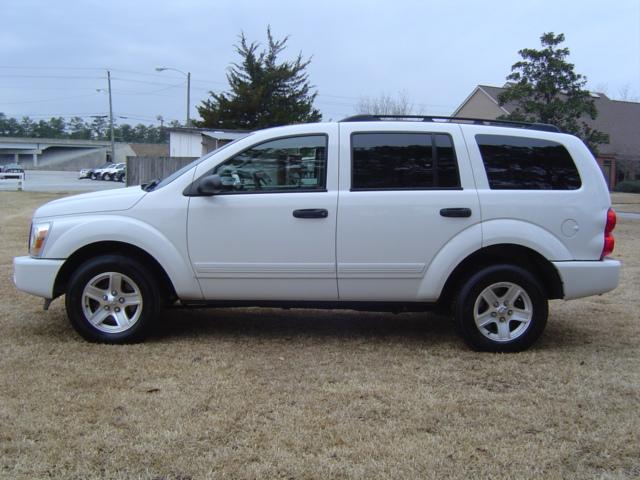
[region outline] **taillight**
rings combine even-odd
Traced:
[[[604,233],[604,242],[603,249],[601,255],[601,259],[609,255],[613,252],[615,245],[615,239],[612,233],[616,225],[616,216],[615,212],[612,208],[608,208],[607,217]]]

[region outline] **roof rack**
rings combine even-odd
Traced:
[[[410,115],[384,115],[362,114],[344,118],[339,122],[357,122],[380,121],[411,121],[441,123],[461,123],[466,124],[520,128],[553,132],[561,132],[557,126],[551,124],[526,122],[505,120],[497,120],[458,117],[434,116]]]

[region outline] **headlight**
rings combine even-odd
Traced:
[[[47,237],[51,228],[51,222],[46,222],[44,223],[36,223],[32,225],[29,243],[29,254],[33,257],[41,257]]]

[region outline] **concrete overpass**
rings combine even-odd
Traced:
[[[97,165],[107,161],[107,152],[110,148],[110,142],[105,141],[70,139],[27,138],[19,137],[0,137],[0,165],[13,162],[34,168],[42,166],[41,157],[45,155],[63,162],[65,158],[70,159],[86,157],[95,161]],[[118,152],[116,148],[116,158]]]
[[[28,169],[57,170],[77,170],[83,168],[90,168],[102,165],[108,162],[126,162],[129,156],[168,156],[168,144],[123,143],[119,142],[115,143],[115,159],[111,159],[111,149],[109,141],[70,139],[0,137],[0,165],[11,163],[17,163]]]

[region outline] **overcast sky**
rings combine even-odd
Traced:
[[[197,117],[194,107],[207,97],[210,90],[225,90],[228,64],[239,59],[233,48],[242,30],[249,40],[264,42],[268,24],[276,38],[290,36],[284,58],[292,58],[299,52],[313,60],[309,68],[310,80],[319,93],[316,103],[327,121],[353,114],[360,97],[405,92],[414,104],[414,113],[443,115],[451,113],[478,84],[502,85],[521,47],[537,48],[542,32],[564,33],[577,72],[587,76],[591,90],[606,90],[611,97],[619,97],[625,89],[632,97],[640,97],[640,0],[582,1],[542,0],[496,1],[446,0],[368,0],[260,1],[230,0],[124,0],[0,0],[0,111],[9,116],[41,118],[99,115],[108,113],[108,97],[95,89],[107,88],[105,68],[112,70],[114,114],[120,123],[157,123],[156,116],[184,121],[186,106],[186,80],[177,72],[155,72],[154,67],[167,66],[192,73],[192,117]]]

